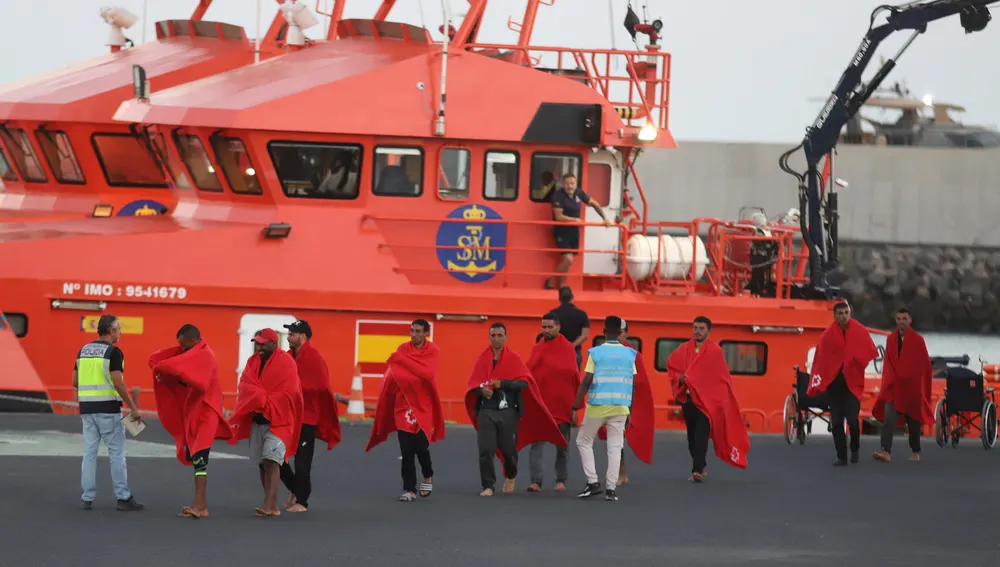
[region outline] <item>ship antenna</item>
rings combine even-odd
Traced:
[[[435,124],[435,135],[442,136],[445,134],[445,115],[446,87],[448,48],[450,40],[451,13],[450,0],[441,0],[444,20],[444,32],[442,40],[442,55],[441,68],[440,91],[438,114]]]
[[[254,64],[259,64],[260,62],[261,25],[262,7],[262,0],[257,0],[256,23],[256,31],[254,55]]]
[[[617,51],[616,45],[615,34],[614,15],[613,4],[614,0],[608,0],[609,16],[609,23],[611,46],[612,51]],[[619,58],[614,57],[612,61],[613,69],[618,70],[619,66]]]
[[[141,43],[145,44],[146,40],[146,35],[148,8],[148,0],[144,0],[143,4],[142,17],[142,24]]]

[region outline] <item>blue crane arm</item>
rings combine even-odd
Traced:
[[[838,265],[836,192],[828,191],[825,205],[820,197],[821,175],[818,166],[823,157],[831,153],[836,146],[841,130],[878,88],[895,66],[896,61],[930,22],[959,14],[962,27],[969,33],[980,31],[986,27],[991,18],[987,5],[996,4],[999,0],[921,0],[897,6],[878,6],[871,15],[870,26],[851,62],[812,125],[808,127],[802,143],[782,155],[779,162],[782,170],[797,177],[799,188],[802,233],[808,247],[811,287],[818,292],[829,292],[825,275]],[[885,62],[867,85],[862,82],[862,74],[870,63],[878,46],[894,32],[901,30],[914,31],[894,57]],[[804,174],[794,171],[788,165],[788,158],[800,149],[804,151],[807,169]],[[884,24],[875,26],[875,19],[884,11],[890,12]]]

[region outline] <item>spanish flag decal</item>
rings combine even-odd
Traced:
[[[356,362],[360,367],[362,377],[382,377],[387,369],[386,361],[389,357],[401,344],[409,341],[410,321],[375,321],[359,320],[357,324],[356,339]]]

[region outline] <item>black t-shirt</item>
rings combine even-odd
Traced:
[[[590,203],[590,196],[578,187],[571,198],[563,188],[559,188],[558,190],[554,191],[551,198],[551,202],[553,209],[560,208],[565,216],[579,219],[581,215],[581,210],[584,205]]]
[[[104,358],[108,359],[108,383],[112,384],[110,376],[110,372],[123,372],[124,360],[124,355],[121,349],[107,341],[98,340],[87,344],[107,345],[107,349],[104,354]],[[103,401],[81,401],[79,405],[80,414],[112,413],[121,413],[122,402],[118,400],[107,400]],[[78,371],[78,360],[74,362],[74,370]],[[84,348],[88,348],[86,344]]]
[[[568,341],[573,342],[580,337],[584,328],[589,328],[589,317],[585,312],[570,302],[564,303],[552,311],[558,315],[560,322],[560,332]]]

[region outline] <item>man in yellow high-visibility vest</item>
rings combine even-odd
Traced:
[[[136,501],[128,488],[125,448],[125,433],[121,412],[123,400],[129,406],[132,418],[140,418],[138,408],[130,396],[123,378],[124,354],[116,345],[121,335],[119,319],[113,315],[102,315],[98,323],[98,338],[80,348],[74,371],[73,384],[77,391],[85,444],[81,470],[81,483],[83,491],[81,505],[84,510],[92,509],[97,490],[96,470],[99,447],[102,440],[107,447],[111,466],[111,472],[117,503],[116,509],[120,511],[141,511],[144,506]]]

